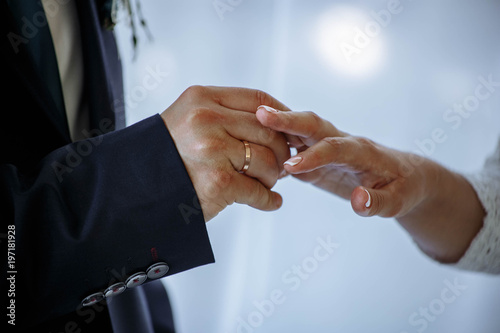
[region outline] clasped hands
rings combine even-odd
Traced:
[[[419,193],[419,182],[401,173],[399,152],[378,145],[367,139],[353,136],[338,130],[334,125],[311,112],[292,112],[282,103],[262,91],[240,88],[194,86],[189,88],[169,107],[161,115],[174,141],[198,196],[205,220],[209,221],[225,208],[235,202],[268,211],[277,209],[283,204],[281,195],[271,190],[279,178],[288,174],[349,200],[355,212],[363,216],[400,216],[409,212],[425,198],[426,193]],[[247,152],[244,141],[249,141],[251,157],[247,169],[243,174]],[[297,155],[291,156],[290,147],[297,148]],[[402,194],[411,199],[403,201]]]

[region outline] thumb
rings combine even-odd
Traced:
[[[386,189],[368,189],[362,186],[358,186],[353,191],[351,195],[351,205],[353,209],[358,215],[367,217],[377,215],[383,217],[394,217],[400,211],[401,205],[401,199],[399,195],[394,195],[394,193]]]

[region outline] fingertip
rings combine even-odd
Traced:
[[[283,163],[284,170],[289,174],[293,175],[304,174],[312,171],[318,168],[318,165],[314,164],[314,163],[306,151],[293,156],[289,159]]]
[[[281,208],[282,204],[283,204],[283,200],[282,196],[278,193],[273,191],[269,191],[269,195],[268,200],[264,207],[257,208],[264,211],[274,211],[280,208]]]
[[[303,157],[300,155],[296,155],[286,160],[283,165],[286,171],[292,173],[296,166],[303,161]]]
[[[262,109],[270,113],[277,113],[278,111],[278,110],[272,107],[265,105],[261,105],[256,109]]]
[[[278,193],[277,192],[273,192],[273,194],[275,202],[275,209],[277,209],[281,208],[282,204],[283,204],[283,200],[282,196]]]
[[[351,205],[353,209],[358,215],[366,217],[366,216],[370,216],[370,209],[372,206],[372,197],[367,189],[361,186],[357,186],[353,191],[351,195]]]
[[[286,173],[286,175],[294,175],[300,173],[302,172],[297,171],[295,167],[291,165],[287,164],[284,164],[284,170]]]
[[[264,119],[266,115],[267,112],[261,107],[259,107],[256,112],[256,115],[259,120]]]
[[[268,111],[263,107],[265,106],[259,106],[259,107],[256,112],[256,116],[259,122],[263,125],[268,127],[272,125],[277,120],[276,116],[279,112],[275,110],[274,112]]]

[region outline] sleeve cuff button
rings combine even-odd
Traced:
[[[105,297],[103,293],[102,292],[98,292],[90,295],[83,299],[82,304],[82,306],[90,306],[104,300]]]
[[[126,289],[126,285],[122,282],[118,282],[120,283],[116,283],[108,287],[104,292],[105,297],[108,298],[120,294]]]
[[[131,288],[136,287],[144,283],[147,278],[147,277],[146,273],[142,272],[141,272],[131,275],[125,282],[125,284],[127,288]]]
[[[147,277],[150,279],[157,279],[165,275],[169,270],[169,266],[164,262],[160,262],[150,266],[147,270]]]

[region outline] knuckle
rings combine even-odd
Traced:
[[[256,200],[254,204],[260,209],[265,210],[269,209],[270,206],[271,208],[272,203],[271,196],[270,198],[269,191],[265,187],[260,185],[256,182],[255,189],[255,197],[254,195],[255,200]]]
[[[205,95],[206,95],[207,91],[208,88],[200,85],[194,85],[189,87],[184,91],[182,95],[186,98],[190,100],[195,100]]]
[[[370,152],[375,152],[375,151],[377,147],[375,143],[371,140],[367,138],[363,137],[357,137],[356,140],[363,150],[366,150]]]
[[[213,110],[207,107],[198,107],[191,109],[188,115],[188,122],[192,125],[196,127],[206,126],[208,124],[212,124],[220,120],[218,114]]]
[[[218,187],[222,189],[223,189],[230,185],[232,181],[233,177],[233,175],[229,172],[225,170],[219,170],[215,172],[214,171],[213,179],[213,183]]]
[[[320,128],[323,122],[323,119],[315,113],[311,111],[304,111],[311,120],[311,125],[309,129],[309,133],[307,133],[311,136]]]
[[[334,151],[339,151],[343,149],[344,143],[342,140],[338,140],[337,138],[333,137],[326,137],[321,140],[322,141],[329,146]]]
[[[255,90],[255,98],[257,102],[258,100],[259,105],[266,105],[273,106],[269,104],[274,104],[270,95],[265,92],[261,90]]]
[[[229,172],[225,170],[220,169],[212,170],[208,176],[210,180],[207,187],[207,196],[211,199],[217,199],[223,197],[223,194],[227,188],[233,181],[233,175]]]
[[[214,159],[214,157],[219,155],[221,151],[227,150],[229,145],[227,141],[217,138],[203,138],[199,140],[194,144],[194,151],[196,155],[212,159]]]
[[[315,122],[320,123],[322,119],[322,118],[318,116],[315,112],[311,111],[304,111],[305,114]]]

